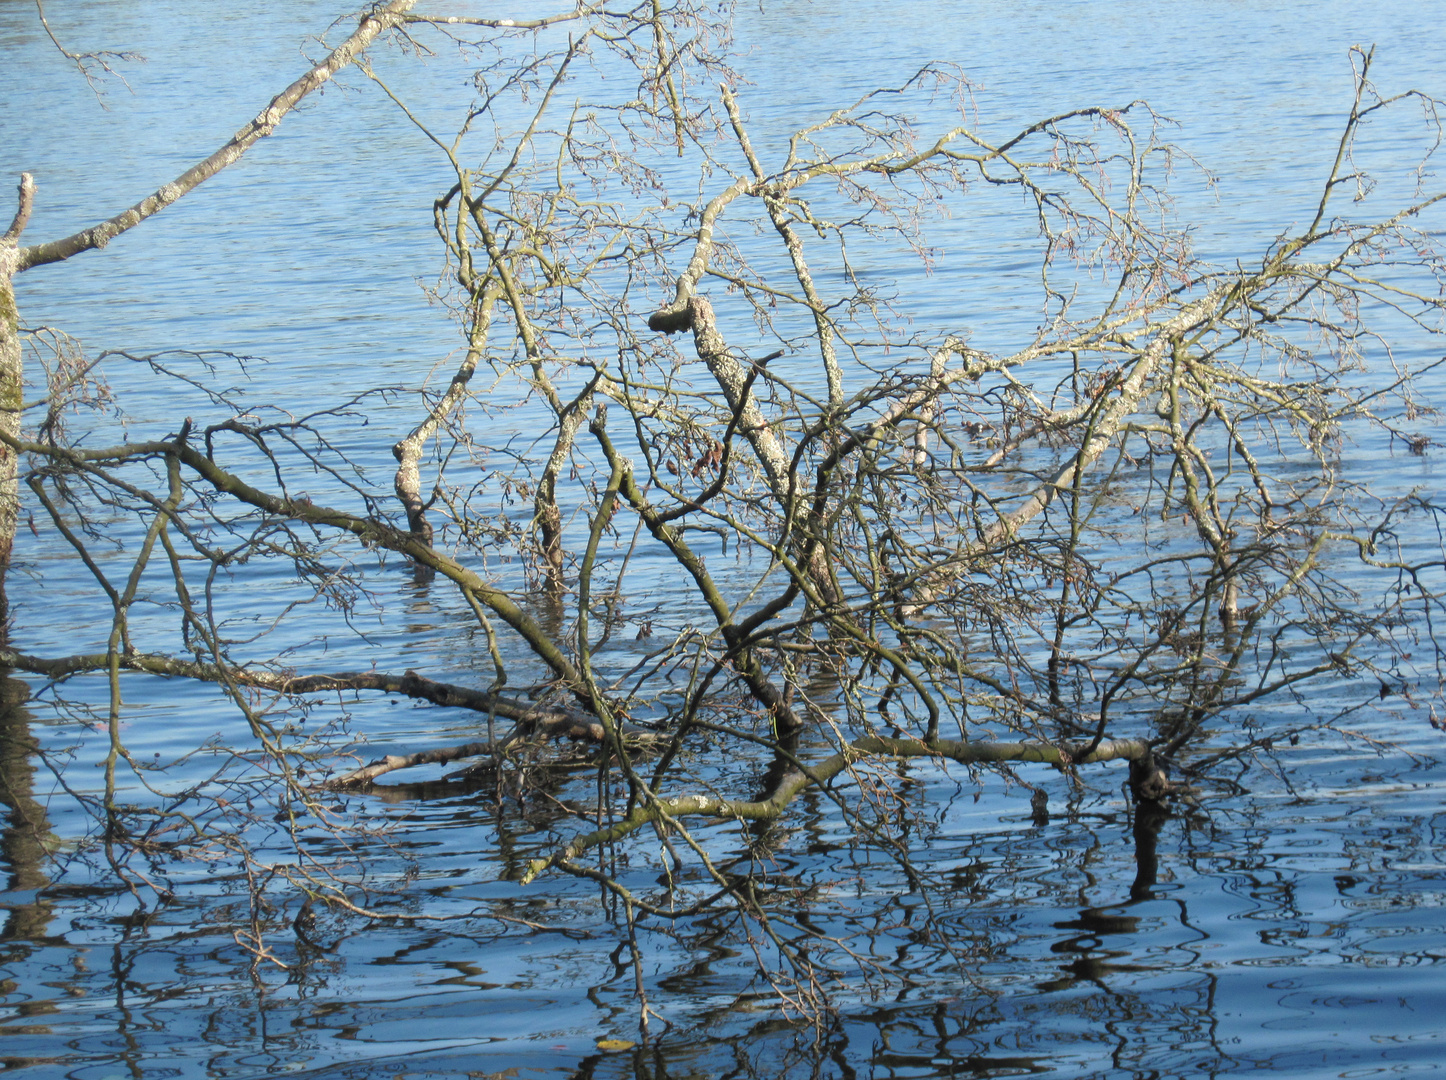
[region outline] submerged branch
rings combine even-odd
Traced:
[[[79,654],[51,659],[0,648],[0,665],[58,680],[82,674],[107,671],[113,659],[119,670],[264,690],[291,697],[326,693],[375,692],[398,694],[444,707],[462,708],[515,721],[513,727],[494,742],[484,741],[402,755],[390,755],[327,782],[324,787],[335,788],[363,785],[386,773],[408,767],[500,752],[524,739],[567,739],[602,744],[605,740],[604,726],[598,718],[574,708],[533,704],[511,697],[430,679],[410,670],[399,676],[381,672],[348,672],[301,675],[285,672],[251,670],[185,660],[159,654]],[[633,745],[658,740],[656,731],[636,725],[622,724],[619,733]]]
[[[585,851],[616,841],[649,824],[660,824],[684,817],[703,817],[749,821],[777,820],[791,801],[810,785],[825,785],[865,757],[932,758],[967,764],[999,762],[1035,762],[1062,766],[1144,758],[1151,754],[1149,744],[1138,739],[1101,742],[1093,751],[1076,757],[1070,747],[1042,742],[997,743],[942,739],[931,741],[868,735],[851,742],[845,749],[804,770],[790,769],[783,774],[768,795],[758,800],[738,800],[709,795],[689,795],[640,803],[628,816],[596,831],[575,838],[548,857],[530,860],[519,881],[527,885],[548,868],[572,861]]]

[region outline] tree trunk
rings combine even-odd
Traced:
[[[19,184],[18,207],[9,229],[0,238],[0,431],[12,442],[19,439],[23,398],[23,362],[18,311],[12,281],[19,265],[19,238],[27,223],[33,206],[34,182],[30,173],[23,173]],[[5,589],[18,520],[18,459],[8,445],[0,445],[0,640],[4,639],[8,613],[8,602]]]

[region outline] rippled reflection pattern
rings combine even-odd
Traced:
[[[1443,1054],[1442,902],[1446,895],[1438,769],[1417,767],[1367,789],[1369,812],[1354,790],[1275,802],[1269,790],[1144,825],[1159,828],[1158,875],[1150,884],[1135,877],[1141,830],[1117,795],[1103,791],[1070,800],[1061,785],[1049,823],[1037,826],[1023,797],[992,796],[949,818],[927,851],[948,902],[930,934],[916,933],[921,900],[876,866],[864,887],[846,845],[817,844],[810,869],[840,885],[797,913],[824,926],[875,917],[876,943],[915,984],[868,1003],[864,987],[831,1029],[802,1031],[778,1020],[745,955],[709,946],[718,931],[704,920],[692,927],[685,947],[659,940],[649,979],[689,1002],[674,1031],[647,1049],[599,1054],[596,1037],[630,1034],[632,974],[609,938],[511,936],[487,941],[435,930],[340,927],[318,917],[281,956],[290,970],[252,969],[250,955],[207,924],[231,925],[226,886],[200,884],[152,920],[132,920],[123,897],[61,887],[38,894],[43,872],[19,853],[43,823],[12,759],[6,760],[10,815],[4,845],[11,868],[5,948],[5,1062],[78,1077],[188,1075],[239,1077],[312,1069],[315,1076],[435,1076],[500,1073],[610,1077],[1029,1075],[1224,1075],[1258,1067],[1300,1075],[1351,1075],[1356,1069],[1433,1070]],[[562,893],[533,904],[533,912],[585,931],[592,897]],[[860,889],[900,893],[880,914],[856,900]],[[950,973],[950,948],[967,962]]]

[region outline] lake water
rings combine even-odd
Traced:
[[[364,926],[329,916],[258,968],[233,933],[249,924],[244,880],[199,868],[178,879],[174,903],[140,916],[132,899],[74,860],[43,861],[15,827],[0,844],[10,875],[0,959],[0,1060],[24,1077],[505,1076],[651,1077],[1221,1076],[1262,1069],[1303,1077],[1398,1075],[1446,1067],[1446,857],[1441,734],[1399,696],[1361,730],[1389,747],[1301,739],[1158,825],[1158,880],[1135,889],[1137,830],[1118,768],[1087,771],[1078,790],[1047,770],[1023,775],[1051,792],[1049,820],[1032,816],[1027,788],[916,775],[938,827],[917,837],[918,860],[940,879],[933,917],[950,935],[914,933],[926,914],[891,866],[870,861],[830,803],[804,799],[775,851],[780,866],[819,884],[807,914],[821,925],[874,932],[874,946],[907,981],[880,990],[856,978],[838,995],[839,1022],[819,1033],[780,1022],[748,951],[705,918],[674,938],[643,935],[651,1001],[674,1027],[646,1048],[601,1052],[599,1038],[636,1039],[633,973],[594,891],[567,880],[518,889],[501,870],[551,847],[553,817],[496,806],[485,792],[356,801],[355,810],[392,825],[397,858],[377,873],[411,874],[417,912],[442,915],[484,902],[558,928],[538,935],[470,922]],[[1446,94],[1446,21],[1411,3],[898,2],[837,4],[769,1],[738,13],[742,99],[765,152],[796,127],[939,58],[967,73],[986,133],[1071,107],[1145,100],[1179,125],[1169,135],[1220,180],[1212,190],[1188,167],[1178,177],[1179,212],[1211,259],[1247,258],[1311,212],[1351,97],[1350,45],[1375,43],[1377,85]],[[247,392],[259,403],[303,413],[372,386],[414,387],[457,357],[456,328],[425,293],[439,272],[430,206],[449,181],[444,160],[355,74],[293,115],[238,166],[104,250],[21,276],[16,287],[24,323],[62,327],[93,351],[222,350],[253,356]],[[50,0],[51,24],[71,48],[133,50],[149,58],[106,86],[104,109],[42,36],[29,0],[0,0],[0,180],[29,169],[41,187],[27,241],[51,240],[121,210],[214,149],[302,69],[299,47],[339,13],[321,0],[194,5],[168,0]],[[1017,347],[1037,322],[1033,266],[1018,254],[1031,228],[986,200],[939,225],[940,260],[932,276],[900,267],[924,338],[966,322],[981,349]],[[489,678],[487,655],[454,601],[415,589],[400,575],[385,584],[364,630],[391,665],[476,684]],[[13,590],[14,641],[36,654],[95,648],[107,632],[59,544],[24,538]],[[199,690],[128,684],[128,740],[137,757],[178,755],[238,720]],[[382,699],[348,710],[376,752],[477,738],[477,717]],[[442,131],[466,100],[465,73],[442,55],[425,64],[387,51],[376,65]],[[6,714],[7,755],[26,730],[88,770],[104,749],[100,732],[39,702]],[[1361,147],[1385,200],[1411,190],[1422,131],[1396,119]],[[417,419],[412,397],[369,402],[366,441],[350,447],[386,491],[390,444]],[[138,425],[173,423],[190,406],[122,362],[111,373]],[[1356,476],[1384,486],[1439,488],[1438,450],[1421,457],[1359,455]],[[62,840],[87,829],[42,766],[15,803],[44,810]],[[364,667],[376,654],[338,634],[329,667]],[[1430,356],[1434,341],[1396,341],[1406,359]]]

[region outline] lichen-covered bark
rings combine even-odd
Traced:
[[[0,432],[14,440],[19,438],[23,387],[23,362],[18,311],[12,280],[19,267],[19,239],[28,221],[33,204],[34,183],[30,173],[24,173],[20,180],[17,210],[10,226],[0,240]],[[17,456],[9,444],[0,444],[0,639],[3,639],[8,604],[5,598],[5,577],[10,565],[18,518]]]
[[[491,324],[491,310],[496,297],[495,293],[484,293],[474,307],[469,335],[468,351],[445,392],[429,410],[425,419],[393,447],[393,454],[399,464],[394,481],[394,490],[405,508],[410,532],[422,544],[431,545],[434,532],[426,514],[427,503],[421,492],[420,461],[427,442],[432,438],[466,397],[467,389],[486,344]]]

